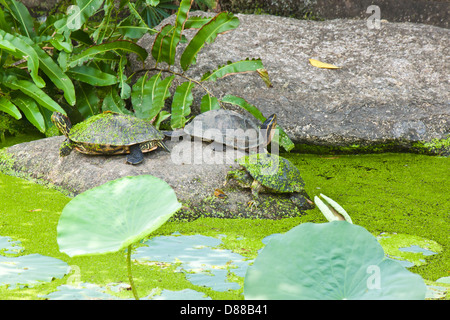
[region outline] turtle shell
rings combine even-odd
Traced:
[[[300,192],[304,190],[304,182],[297,167],[288,160],[275,154],[265,153],[260,153],[242,157],[236,161],[244,168],[245,168],[252,177],[266,187],[281,192]]]
[[[97,114],[82,122],[77,124],[70,129],[69,135],[69,139],[79,146],[83,145],[85,150],[94,152],[96,147],[100,149],[99,151],[110,151],[114,153],[120,153],[121,149],[126,152],[129,146],[145,142],[164,139],[164,135],[151,125],[148,121],[128,115],[110,112]],[[93,147],[90,149],[86,148],[88,145]]]
[[[212,141],[239,149],[244,149],[257,147],[261,139],[259,126],[250,119],[236,112],[229,110],[220,109],[216,110],[212,110],[199,114],[189,124],[185,126],[184,131],[191,136],[200,138],[207,141]]]

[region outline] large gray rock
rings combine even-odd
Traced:
[[[380,29],[368,28],[367,21],[347,20],[309,21],[266,15],[249,15],[237,14],[241,25],[235,30],[218,36],[214,43],[205,46],[197,57],[197,63],[185,73],[197,79],[206,72],[226,63],[247,58],[261,58],[273,83],[273,87],[269,89],[255,73],[230,76],[205,85],[219,98],[229,93],[240,96],[256,106],[266,115],[277,113],[279,122],[294,142],[300,144],[347,147],[360,146],[379,147],[383,145],[394,146],[394,150],[403,149],[412,150],[420,143],[446,139],[450,131],[449,78],[449,30],[422,24],[382,22]],[[309,63],[310,58],[340,66],[339,70],[319,69]],[[138,43],[150,52],[154,37],[146,34]],[[196,90],[194,96],[197,107],[204,91]],[[133,70],[142,69],[142,63],[133,60]],[[151,54],[145,63],[147,67],[155,66]],[[177,55],[177,62],[186,44],[180,44]],[[185,35],[190,40],[195,30],[186,30]],[[174,16],[165,19],[161,24],[173,23]]]
[[[175,219],[182,219],[191,220],[201,216],[209,217],[232,218],[244,217],[251,218],[265,218],[276,219],[287,217],[297,216],[304,213],[304,209],[310,209],[309,204],[302,208],[297,207],[289,200],[287,195],[260,194],[261,205],[256,208],[249,207],[248,202],[253,199],[249,190],[244,190],[232,183],[223,186],[228,170],[239,168],[234,160],[244,154],[234,149],[223,152],[214,152],[209,144],[193,140],[167,141],[166,143],[171,152],[157,150],[146,154],[144,162],[138,165],[134,166],[125,163],[125,156],[91,156],[72,151],[68,157],[59,158],[59,148],[65,137],[57,136],[20,144],[7,148],[0,153],[0,171],[13,175],[44,182],[60,188],[72,196],[112,180],[127,176],[150,174],[166,181],[174,190],[179,200],[183,205],[182,209],[176,214]],[[225,197],[216,195],[216,189],[222,191]]]

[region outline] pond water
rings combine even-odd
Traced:
[[[337,201],[346,209],[355,224],[361,225],[377,236],[388,257],[399,261],[413,272],[418,272],[427,282],[439,279],[445,283],[450,268],[449,237],[450,190],[448,183],[450,163],[448,158],[408,154],[338,155],[319,155],[290,154],[284,155],[299,166],[311,197],[323,193]],[[122,299],[128,296],[119,293],[127,290],[125,271],[117,266],[124,265],[124,253],[102,257],[71,259],[59,252],[56,242],[56,227],[61,210],[70,199],[60,193],[24,180],[0,174],[0,299]],[[145,299],[242,299],[242,285],[246,270],[258,252],[268,240],[302,222],[326,222],[319,210],[314,209],[301,217],[276,221],[256,221],[216,219],[202,219],[188,223],[167,223],[151,238],[138,245],[132,256],[141,286],[149,288],[141,295]],[[443,298],[447,286],[434,282],[428,298]],[[142,275],[147,274],[146,268],[160,268],[152,277],[159,277],[161,285],[148,284]],[[36,137],[22,137],[14,141],[8,140],[2,147]],[[81,276],[74,281],[77,269]],[[173,281],[166,285],[165,277]]]

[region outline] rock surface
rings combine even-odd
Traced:
[[[235,184],[230,183],[223,187],[227,170],[239,168],[234,160],[244,154],[236,150],[221,152],[214,152],[208,143],[183,139],[179,141],[165,141],[171,153],[160,150],[145,154],[144,162],[136,166],[125,164],[125,156],[91,156],[72,151],[68,157],[59,158],[59,148],[64,139],[63,135],[15,145],[6,149],[5,154],[0,157],[0,170],[28,178],[37,179],[61,188],[72,196],[112,180],[127,176],[150,174],[166,181],[174,190],[179,200],[183,205],[182,209],[176,214],[175,219],[182,219],[191,220],[201,216],[227,218],[235,218],[239,217],[276,219],[295,216],[305,213],[288,200],[288,196],[260,194],[261,204],[256,209],[248,207],[248,201],[253,200],[250,191],[241,189]],[[227,197],[223,198],[215,195],[216,189],[222,190]]]
[[[197,61],[185,74],[199,80],[204,73],[230,61],[236,61],[247,58],[261,58],[274,86],[269,89],[255,73],[229,76],[214,82],[204,84],[219,98],[227,94],[237,95],[258,107],[266,116],[275,112],[281,125],[296,144],[335,146],[377,146],[389,144],[402,149],[412,150],[416,142],[430,142],[436,139],[446,139],[450,132],[450,91],[448,65],[450,30],[423,24],[382,22],[379,29],[368,27],[367,21],[349,20],[309,21],[266,15],[251,15],[237,14],[241,25],[233,31],[218,36],[214,43],[206,45],[199,53]],[[335,70],[315,68],[309,62],[310,58],[333,64],[342,68]],[[154,37],[146,34],[138,43],[150,52]],[[196,106],[204,92],[198,89],[194,94]],[[148,68],[155,64],[150,54],[145,63]],[[177,62],[186,44],[180,44],[177,53]],[[185,35],[189,39],[195,34],[196,30],[186,30]],[[142,63],[136,61],[132,63],[134,70],[142,68]],[[160,24],[173,23],[174,15],[165,20]],[[191,16],[200,14],[192,11]]]

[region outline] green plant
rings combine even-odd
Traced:
[[[124,22],[117,24],[113,17],[126,5],[132,8],[132,4],[122,0],[120,7],[116,8],[113,0],[77,0],[75,6],[70,6],[66,14],[55,14],[49,17],[43,22],[39,22],[31,16],[23,4],[15,0],[0,0],[0,109],[17,119],[22,118],[22,113],[39,131],[44,132],[51,126],[50,116],[54,110],[66,114],[66,110],[79,112],[84,119],[100,111],[98,104],[102,95],[111,85],[123,82],[123,69],[126,59],[124,54],[130,52],[136,53],[141,59],[145,59],[147,52],[136,44],[127,40],[152,30],[142,25],[128,25]],[[88,23],[88,19],[101,9],[103,3],[104,18],[99,22]],[[136,33],[137,28],[142,33]],[[115,75],[119,69],[119,76]],[[100,95],[95,90],[99,89]]]
[[[167,183],[160,179],[149,175],[138,176],[121,178],[88,190],[72,199],[63,209],[57,228],[57,240],[60,250],[70,256],[91,255],[115,252],[127,248],[127,257],[128,275],[134,297],[138,300],[138,296],[131,273],[131,257],[132,245],[150,234],[162,225],[181,207],[172,188]]]
[[[364,228],[344,221],[333,221],[325,224],[303,223],[284,234],[270,240],[255,260],[254,265],[250,266],[245,277],[244,288],[245,299],[403,299],[425,299],[426,287],[422,277],[407,270],[397,262],[385,257],[383,249],[375,237]]]
[[[181,0],[174,25],[167,24],[158,32],[147,25],[150,18],[143,19],[144,11],[167,2],[158,1],[138,1],[122,0],[117,6],[114,0],[76,0],[74,5],[68,7],[65,14],[54,14],[41,23],[31,17],[24,5],[16,0],[0,0],[0,32],[1,65],[0,78],[0,110],[8,113],[17,119],[21,118],[23,113],[30,122],[43,133],[51,127],[50,116],[53,111],[68,113],[80,120],[106,110],[131,114],[152,121],[158,129],[162,122],[170,117],[170,125],[173,129],[182,128],[191,115],[192,89],[197,85],[206,91],[201,101],[201,112],[222,107],[223,102],[243,107],[262,122],[266,119],[259,110],[240,97],[227,95],[219,101],[202,83],[238,73],[257,72],[270,87],[269,77],[260,59],[247,59],[235,62],[230,62],[204,74],[200,80],[185,75],[191,65],[195,64],[197,55],[204,45],[213,42],[219,34],[232,30],[239,25],[239,19],[229,12],[222,12],[211,18],[197,17],[187,17],[193,0]],[[156,62],[153,68],[139,70],[145,73],[131,86],[134,74],[128,76],[126,70],[128,63],[127,54],[133,53],[144,62],[149,53],[133,41],[148,33],[157,33],[151,53]],[[176,49],[182,38],[183,29],[198,28],[197,33],[186,46],[179,60],[183,73],[173,71]],[[169,89],[175,76],[187,80],[176,88],[169,111],[164,109],[166,101],[171,95]],[[293,143],[278,125],[280,144],[288,151],[293,148]],[[123,19],[118,14],[123,11],[129,12],[129,16]],[[99,13],[102,19],[89,19]],[[163,68],[159,66],[164,63],[168,66]],[[157,73],[150,77],[150,72]],[[168,72],[168,77],[161,77]]]
[[[177,13],[174,25],[168,24],[164,25],[156,36],[151,51],[156,64],[151,68],[139,70],[135,73],[146,72],[137,81],[132,89],[131,100],[137,116],[148,119],[154,119],[157,128],[163,120],[171,116],[170,125],[172,129],[182,128],[188,120],[191,113],[191,106],[193,101],[192,90],[196,85],[205,91],[201,99],[200,112],[221,108],[224,103],[234,104],[248,111],[256,118],[262,122],[267,120],[258,109],[240,97],[232,95],[227,95],[220,100],[203,84],[207,81],[213,81],[234,74],[250,72],[257,72],[267,85],[271,86],[268,74],[260,59],[246,59],[221,65],[217,69],[206,72],[200,79],[195,79],[185,74],[194,63],[195,65],[198,53],[207,44],[213,43],[219,34],[233,30],[239,25],[239,20],[232,13],[222,12],[211,18],[197,17],[187,17],[193,0],[182,0]],[[177,47],[182,38],[183,31],[190,28],[199,29],[188,43],[181,54],[179,62],[182,72],[174,71],[175,60]],[[170,97],[169,89],[175,76],[180,77],[186,80],[175,89],[170,112],[163,110],[166,99]],[[288,151],[293,148],[293,144],[282,129],[277,125],[281,145]],[[167,73],[170,75],[162,79],[162,73]],[[150,77],[150,72],[157,72]],[[159,67],[163,63],[167,67]]]

